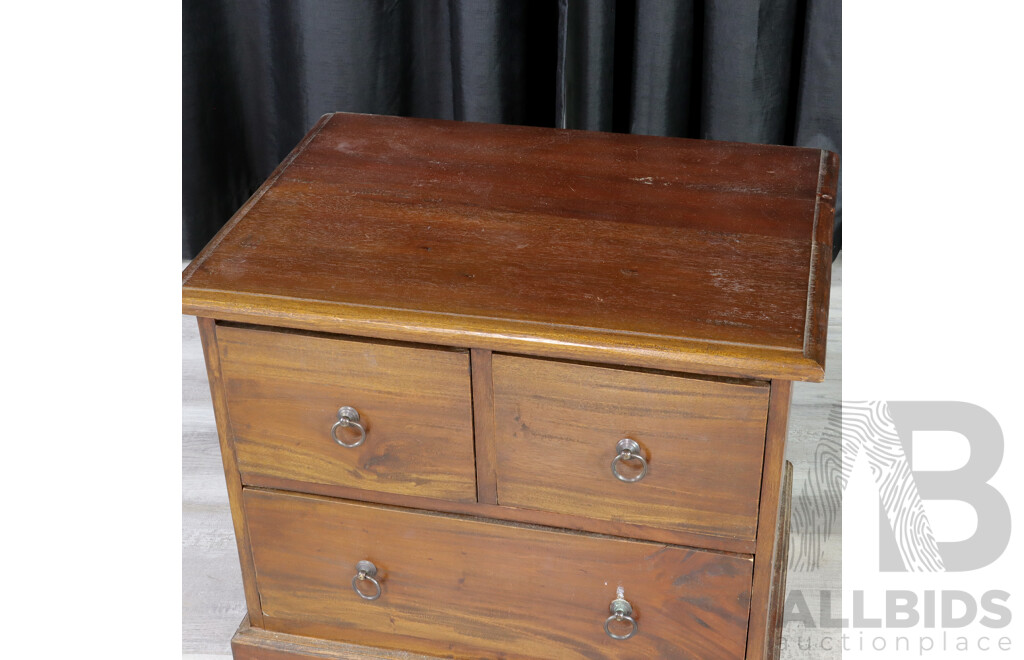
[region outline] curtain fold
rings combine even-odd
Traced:
[[[185,0],[183,7],[183,257],[193,257],[324,112],[345,111],[808,146],[841,152],[840,0],[364,0]]]
[[[602,131],[612,131],[615,59],[616,0],[559,0],[558,57],[556,68],[556,127]]]
[[[797,0],[711,0],[706,4],[702,97],[702,138],[776,144],[791,142],[792,111],[795,105],[791,82],[794,55],[800,55],[796,36],[803,34],[803,26],[798,24]]]

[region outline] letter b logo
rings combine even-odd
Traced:
[[[996,419],[982,407],[962,402],[937,402],[903,401],[888,403],[888,410],[906,458],[904,474],[915,483],[921,500],[956,500],[969,504],[977,514],[977,529],[970,538],[955,542],[934,542],[945,570],[952,572],[970,571],[989,565],[1001,556],[1009,542],[1011,526],[1010,512],[1006,500],[988,482],[996,472],[1002,460],[1004,448],[1002,431]],[[908,469],[913,465],[913,449],[912,436],[915,431],[952,431],[960,434],[969,442],[970,452],[968,462],[956,471],[916,471]],[[917,542],[923,526],[931,527],[926,521],[916,521],[910,516],[892,518],[891,514],[881,516],[880,535],[880,568],[884,571],[907,571],[900,548]]]

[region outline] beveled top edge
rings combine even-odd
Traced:
[[[270,296],[260,297],[186,288],[183,294],[183,314],[275,328],[288,328],[379,339],[471,349],[475,348],[532,356],[655,369],[673,372],[763,380],[775,379],[820,382],[824,379],[824,365],[795,350],[727,344],[673,337],[657,337],[593,330],[585,332],[551,324],[546,325],[477,318],[460,318],[411,310],[390,310],[385,314],[355,306],[325,303],[313,304]]]
[[[362,335],[393,340],[434,342],[434,336],[445,345],[468,348],[488,348],[556,358],[577,359],[659,369],[770,380],[777,379],[820,382],[824,377],[833,218],[838,177],[838,155],[820,149],[818,186],[815,195],[815,217],[807,291],[807,307],[803,351],[746,344],[729,345],[726,358],[718,358],[714,355],[726,342],[681,336],[652,338],[642,333],[615,332],[547,323],[549,339],[530,339],[529,323],[514,322],[518,329],[504,337],[470,327],[473,323],[452,322],[458,315],[412,313],[421,327],[364,318],[352,321],[338,317],[339,311],[350,311],[354,306],[326,302],[318,318],[294,314],[294,302],[279,297],[273,304],[267,304],[273,295],[258,301],[244,295],[213,300],[222,292],[188,286],[190,280],[217,247],[336,116],[359,115],[382,121],[413,121],[437,124],[468,123],[429,119],[413,119],[356,113],[329,113],[324,115],[182,273],[184,312],[198,316],[263,325]],[[758,145],[722,141],[715,144],[740,149],[811,151],[805,148],[782,145]],[[561,131],[593,135],[591,131],[491,124],[497,130],[522,131]],[[626,139],[704,143],[690,138],[667,138],[641,135],[609,134]],[[577,333],[572,343],[552,342],[549,337],[566,333]],[[664,350],[657,350],[656,343],[664,344]]]

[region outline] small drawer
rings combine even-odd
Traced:
[[[469,360],[468,352],[342,339],[305,333],[218,326],[217,341],[229,421],[238,465],[244,484],[263,484],[270,478],[468,502],[476,499]]]
[[[493,369],[497,491],[498,504],[745,540],[755,538],[768,404],[768,384],[729,382],[494,354]]]
[[[272,631],[461,658],[633,658],[724,659],[743,658],[749,609],[752,562],[750,558],[663,545],[427,513],[286,493],[246,489],[243,495],[265,628]],[[617,620],[610,612],[619,588],[631,611]],[[607,632],[625,637],[629,639],[613,640]]]

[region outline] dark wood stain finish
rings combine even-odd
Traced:
[[[743,657],[751,571],[750,559],[668,546],[517,526],[296,495],[247,489],[244,493],[267,630],[465,658],[491,657],[552,659],[650,657],[690,659]],[[619,585],[634,607],[640,630],[631,640],[615,641],[605,635],[603,625]],[[356,562],[366,559],[377,565],[384,595],[372,602],[359,599],[350,586]]]
[[[831,240],[839,161],[833,153],[807,149],[339,113],[325,115],[183,273],[183,310],[199,318],[249,613],[231,644],[237,660],[473,658],[778,658],[784,604],[792,473],[783,460],[793,380],[823,379],[828,316]],[[651,467],[645,480],[622,484],[609,471],[618,439],[636,439]],[[612,641],[601,628],[618,586],[635,607],[641,633],[627,641]],[[340,448],[329,435],[340,406],[356,407],[369,429],[364,446]],[[377,562],[386,590],[380,601],[362,602],[351,592],[350,581],[360,558]]]
[[[768,609],[769,613],[767,626],[771,637],[766,652],[768,658],[775,659],[780,657],[784,621],[789,552],[793,478],[793,465],[786,461],[783,479],[779,518],[776,536],[776,543],[771,586],[771,597]]]
[[[726,375],[817,380],[822,379],[829,271],[822,267],[835,197],[835,157],[817,150],[337,113],[321,122],[274,179],[184,275],[183,306],[187,312],[223,319],[413,341]]]
[[[773,590],[773,579],[778,563],[783,559],[778,552],[778,536],[780,532],[780,521],[785,514],[786,503],[783,491],[784,460],[792,387],[792,383],[788,381],[772,381],[769,403],[767,427],[756,542],[752,588],[752,605],[748,633],[748,643],[746,660],[758,660],[774,658],[770,651],[773,638],[769,609]]]

